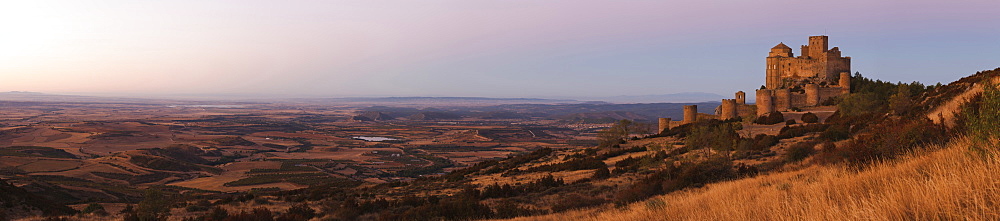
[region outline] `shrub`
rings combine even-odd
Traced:
[[[787,152],[785,154],[785,158],[786,162],[794,162],[802,160],[810,156],[816,152],[814,148],[817,143],[813,142],[800,142],[802,143],[797,143],[788,148]]]
[[[124,220],[166,220],[169,215],[171,203],[171,200],[160,191],[153,189],[147,189],[143,195],[143,199],[134,210],[124,215]]]
[[[711,148],[722,151],[729,151],[735,149],[739,136],[735,124],[727,123],[729,124],[721,124],[714,126],[699,126],[693,129],[691,133],[685,138],[685,147],[692,150],[706,148]]]
[[[754,122],[754,123],[758,124],[767,125],[771,125],[783,122],[785,122],[783,114],[781,112],[773,111],[757,118]]]
[[[946,142],[950,136],[942,125],[935,124],[928,119],[901,119],[888,119],[882,122],[869,126],[846,144],[844,148],[840,148],[834,153],[827,154],[828,162],[848,161],[855,165],[861,165],[879,159],[892,159],[906,152],[918,147],[934,144],[940,144]]]
[[[80,212],[84,214],[88,214],[92,213],[98,215],[108,215],[108,213],[102,205],[97,203],[91,203],[85,208]]]
[[[679,168],[669,163],[666,168],[640,180],[632,185],[623,189],[615,194],[615,202],[620,205],[645,199],[651,196],[679,190],[689,187],[694,187],[713,182],[729,179],[740,176],[747,175],[751,175],[757,173],[754,169],[743,167],[735,171],[731,160],[725,158],[717,157],[699,163],[682,165]]]
[[[204,216],[207,218],[201,220],[222,220],[226,219],[229,215],[228,211],[225,209],[221,207],[215,206],[217,207],[212,208],[210,212]]]
[[[794,119],[790,119],[786,121],[786,125],[793,125],[798,123],[794,120]]]
[[[528,193],[544,191],[554,187],[565,186],[565,183],[563,179],[556,179],[551,175],[542,178],[525,184],[517,185],[504,184],[502,185],[496,183],[485,186],[481,192],[473,188],[466,189],[467,195],[477,195],[470,198],[480,198],[484,199],[489,198],[502,198],[519,196]]]
[[[512,218],[516,217],[525,216],[539,215],[544,213],[546,211],[531,208],[519,205],[511,201],[507,200],[504,200],[497,203],[494,207],[494,216],[491,218]]]
[[[554,150],[546,147],[538,149],[527,154],[517,155],[504,160],[498,165],[491,167],[483,172],[487,174],[497,173],[512,169],[521,166],[521,165],[532,161],[537,160],[550,155]]]
[[[290,207],[287,212],[277,217],[276,220],[286,220],[290,221],[299,220],[308,220],[316,216],[316,211],[305,204],[297,204],[297,205]]]
[[[642,156],[637,158],[628,157],[615,163],[615,170],[611,172],[614,174],[621,174],[629,172],[638,172],[640,168],[646,167],[647,168],[655,166],[659,164],[666,158],[668,154],[664,152],[658,152],[655,154]]]
[[[733,169],[732,161],[721,157],[717,157],[682,168],[678,176],[674,180],[679,182],[671,183],[665,183],[663,189],[666,191],[671,191],[678,190],[690,186],[698,186],[709,183],[723,180],[735,177],[736,173]]]
[[[771,135],[762,134],[758,134],[758,135],[754,137],[754,142],[756,150],[763,150],[775,145],[779,143],[779,141],[778,137]]]
[[[846,139],[850,138],[850,133],[848,125],[839,124],[835,124],[837,125],[832,125],[825,130],[820,134],[820,139],[832,141],[837,141]]]
[[[660,182],[644,182],[640,181],[622,190],[615,193],[615,200],[619,205],[623,205],[629,203],[640,201],[655,195],[662,193]]]
[[[265,208],[256,208],[249,212],[245,211],[241,211],[240,213],[232,214],[228,216],[227,220],[234,220],[257,221],[273,221],[273,213],[269,209]]]
[[[607,201],[603,198],[588,196],[576,193],[572,193],[560,198],[563,198],[552,207],[552,212],[560,212],[568,210],[588,207],[597,206],[602,204]]]
[[[787,126],[783,127],[777,136],[778,139],[785,139],[803,136],[807,134],[807,133],[823,131],[827,129],[828,125],[824,124],[812,124],[808,125]]]
[[[608,178],[611,176],[611,172],[606,168],[608,167],[602,167],[597,169],[596,169],[594,174],[592,177],[592,179],[599,180]]]
[[[803,114],[801,118],[802,122],[805,123],[818,123],[819,120],[818,116],[813,113],[809,112]]]
[[[185,209],[185,210],[189,212],[193,212],[208,211],[211,207],[211,203],[208,201],[203,199],[193,204],[188,205]]]
[[[528,168],[523,172],[538,172],[542,171],[547,172],[568,171],[577,170],[593,169],[606,168],[604,162],[598,159],[588,157],[586,158],[580,158],[574,159],[560,163],[544,165],[536,167]]]

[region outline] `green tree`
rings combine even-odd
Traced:
[[[838,104],[838,109],[842,114],[850,116],[858,116],[870,113],[879,112],[883,110],[884,104],[874,93],[855,93],[845,96]]]
[[[599,132],[598,135],[599,146],[604,147],[611,147],[617,144],[623,143],[628,137],[631,131],[632,126],[634,123],[629,120],[621,120],[616,123],[610,127],[606,129]]]
[[[735,148],[739,139],[739,134],[735,131],[739,130],[739,123],[728,123],[715,126],[699,126],[693,129],[691,133],[685,138],[685,144],[687,148],[693,150],[697,149],[710,148],[720,151],[730,151]]]
[[[981,98],[981,101],[973,105],[967,105],[963,111],[965,125],[969,135],[978,146],[983,146],[978,148],[984,149],[987,147],[992,148],[996,148],[1000,147],[1000,117],[1000,89],[1000,85],[995,84],[984,86],[984,91]]]
[[[147,189],[143,195],[143,199],[135,209],[135,211],[125,215],[125,220],[148,221],[155,221],[166,220],[169,215],[170,205],[170,200],[161,191],[154,189]]]
[[[630,131],[633,133],[643,135],[652,134],[653,129],[653,125],[649,123],[635,122],[631,123],[631,127]]]
[[[897,87],[897,92],[889,98],[889,110],[891,110],[893,114],[899,115],[903,115],[913,108],[914,104],[912,97],[911,90],[911,86],[906,84],[899,84]]]

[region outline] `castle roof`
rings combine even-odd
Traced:
[[[791,49],[791,48],[781,42],[782,43],[780,43],[772,48],[773,49]]]

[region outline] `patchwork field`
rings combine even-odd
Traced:
[[[140,195],[137,189],[153,186],[182,188],[191,191],[237,192],[258,189],[292,190],[322,183],[351,182],[380,183],[411,180],[424,176],[441,174],[488,160],[497,159],[542,148],[572,148],[590,145],[577,141],[582,137],[593,137],[593,132],[574,129],[577,125],[560,121],[526,118],[504,119],[452,116],[445,121],[430,119],[441,114],[417,114],[413,117],[384,120],[351,120],[364,113],[359,107],[245,103],[234,105],[195,105],[123,103],[17,102],[13,107],[0,110],[2,129],[0,135],[0,177],[20,186],[39,186],[39,190],[61,191],[65,202],[76,203],[98,199],[104,202],[125,202]],[[385,141],[360,140],[356,137],[380,137]]]

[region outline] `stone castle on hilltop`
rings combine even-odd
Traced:
[[[850,93],[850,57],[842,57],[838,46],[828,50],[828,36],[810,36],[808,45],[801,46],[801,56],[795,57],[791,48],[781,43],[771,49],[766,60],[766,83],[764,87],[756,91],[757,105],[757,114],[762,115],[774,111],[786,111],[796,108],[817,106],[827,99],[844,94]]]
[[[763,115],[776,111],[789,111],[800,108],[818,106],[825,100],[841,95],[850,93],[850,67],[851,57],[842,57],[839,47],[828,48],[828,36],[809,36],[808,45],[801,45],[800,56],[795,56],[791,48],[781,42],[772,48],[766,58],[766,74],[765,85],[756,91],[756,109],[751,105],[745,103],[745,94],[742,90],[735,94],[735,99],[723,99],[721,105],[716,111],[716,118],[723,120],[753,116],[755,112],[758,116]],[[698,116],[696,104],[684,107],[684,118],[679,124],[695,122]],[[670,129],[672,122],[670,118],[660,118],[659,123],[659,131]]]

